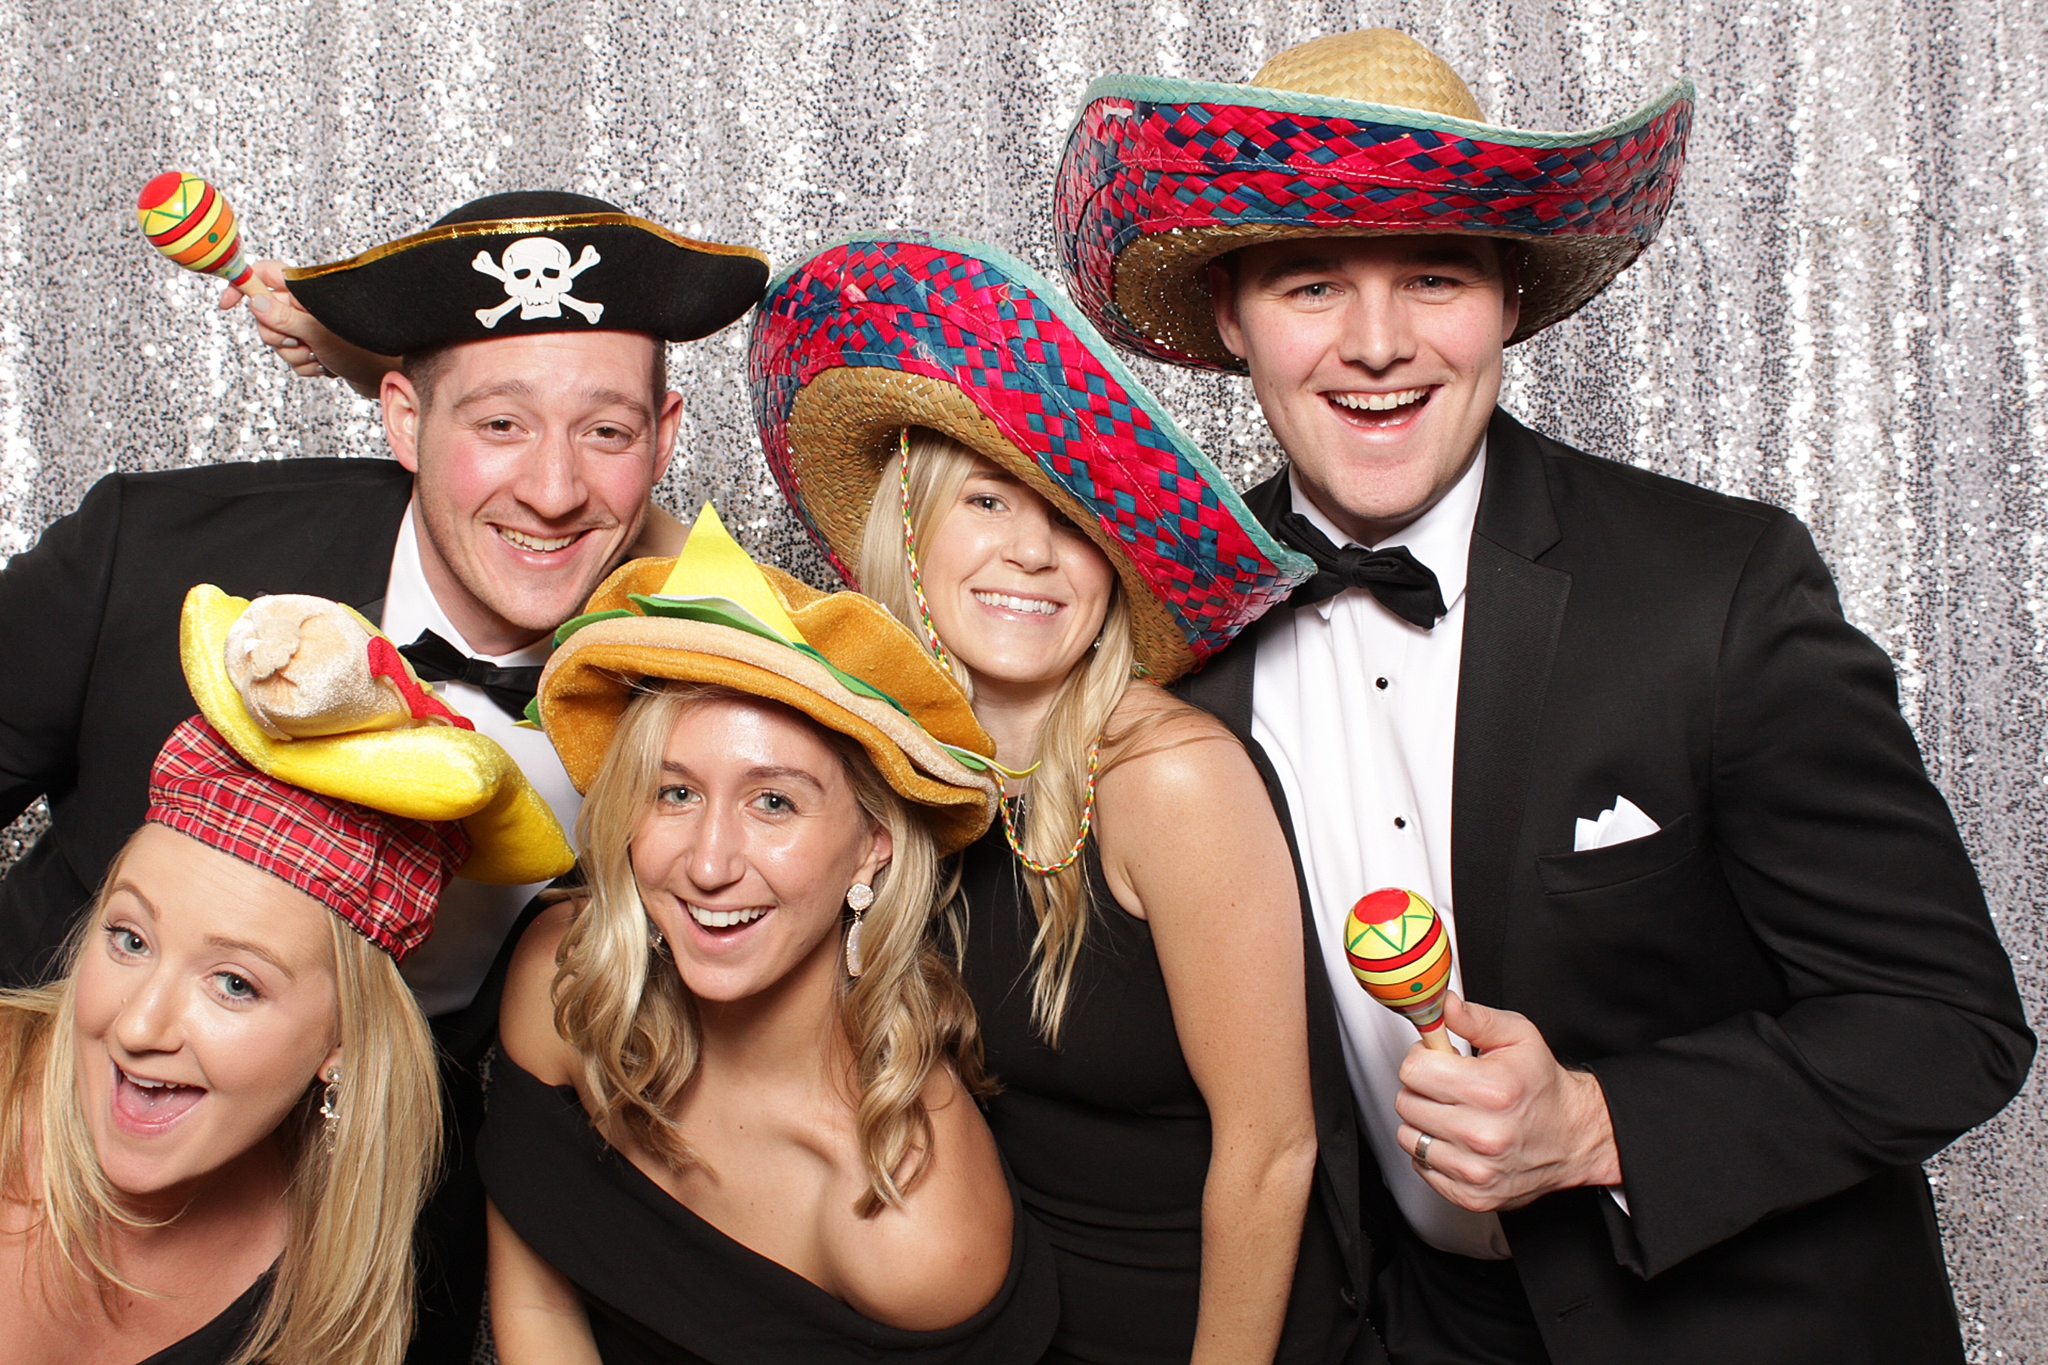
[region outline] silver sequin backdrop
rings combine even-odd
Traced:
[[[24,550],[104,472],[316,454],[382,455],[374,408],[328,383],[295,381],[254,343],[244,318],[216,315],[208,283],[173,270],[138,239],[130,207],[142,182],[168,166],[212,177],[241,211],[252,250],[306,263],[343,257],[494,189],[554,187],[609,197],[691,235],[760,245],[780,267],[841,233],[908,226],[988,239],[1049,270],[1048,191],[1065,127],[1089,78],[1111,70],[1238,81],[1282,46],[1330,31],[1385,24],[1415,32],[1464,72],[1491,118],[1528,127],[1588,127],[1630,110],[1682,71],[1700,87],[1690,164],[1662,240],[1588,311],[1511,354],[1507,403],[1525,418],[1586,449],[1790,508],[1812,524],[1853,620],[1890,650],[1930,768],[1956,810],[2036,1016],[2040,1018],[2048,697],[2048,341],[2048,15],[2041,0],[1489,0],[1344,4],[1261,0],[990,0],[970,5],[746,0],[0,0],[0,556]],[[1931,1164],[1972,1359],[2048,1361],[2048,1165],[2038,1160],[2048,1109],[2039,1086]],[[679,460],[660,496],[679,511],[714,497],[751,549],[815,574],[818,567],[773,491],[750,428],[739,327],[673,353],[687,407]],[[1243,484],[1278,458],[1243,383],[1138,364],[1142,374]]]

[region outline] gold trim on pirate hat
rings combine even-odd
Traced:
[[[529,333],[606,329],[642,332],[670,342],[692,341],[725,327],[757,303],[769,274],[767,257],[751,247],[696,241],[589,196],[552,192],[521,192],[487,196],[453,210],[428,229],[365,251],[346,260],[285,271],[293,296],[324,325],[348,342],[382,355],[404,355],[447,343]]]

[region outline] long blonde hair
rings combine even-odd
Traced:
[[[1086,801],[1091,748],[1102,745],[1098,776],[1132,756],[1130,731],[1108,732],[1111,714],[1130,685],[1135,658],[1129,602],[1120,577],[1115,581],[1099,642],[1070,673],[1042,725],[1033,757],[1038,765],[1023,786],[1029,809],[1018,843],[1032,861],[1055,865],[1070,852]],[[1032,951],[1036,962],[1032,1006],[1034,1024],[1049,1044],[1056,1047],[1089,919],[1088,859],[1082,856],[1049,878],[1020,869],[1038,925]],[[921,620],[904,541],[902,468],[893,460],[883,468],[866,521],[857,572],[860,588],[909,624]],[[942,434],[915,427],[909,441],[910,520],[920,544],[927,542],[952,508],[978,457],[972,450]],[[971,679],[956,658],[953,671],[972,697]]]
[[[595,1127],[616,1145],[629,1135],[678,1170],[699,1161],[671,1114],[699,1066],[700,1028],[695,1001],[672,964],[651,945],[650,924],[631,869],[631,846],[656,799],[667,738],[687,711],[710,699],[757,699],[719,686],[647,684],[629,703],[584,802],[578,832],[590,895],[561,942],[554,985],[556,1029],[578,1052]],[[952,966],[931,942],[930,925],[942,898],[935,846],[921,818],[885,783],[856,742],[820,728],[843,762],[861,811],[891,834],[894,853],[873,886],[877,897],[865,914],[861,940],[862,974],[842,984],[842,1017],[857,1081],[856,1127],[869,1186],[855,1208],[862,1218],[901,1203],[931,1160],[932,1127],[921,1096],[934,1070],[947,1066],[970,1091],[983,1089],[979,1039],[971,1006]]]
[[[344,1365],[397,1365],[414,1326],[413,1229],[439,1163],[442,1123],[432,1034],[392,958],[330,915],[344,1061],[330,1145],[317,1110],[324,1087],[313,1083],[277,1132],[289,1165],[287,1240],[267,1302],[228,1365],[268,1360]],[[65,947],[63,977],[47,987],[0,992],[0,1195],[36,1207],[47,1281],[80,1279],[107,1304],[117,1290],[147,1293],[119,1275],[111,1243],[116,1229],[152,1226],[126,1211],[101,1167],[78,1098],[73,1027],[78,965],[95,940],[120,857]]]

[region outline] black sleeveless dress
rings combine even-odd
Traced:
[[[481,1176],[497,1208],[532,1249],[574,1283],[584,1299],[601,1358],[613,1365],[1033,1365],[1050,1341],[1058,1310],[1050,1257],[1033,1224],[1018,1212],[1007,1279],[992,1301],[967,1321],[938,1331],[909,1331],[877,1323],[789,1269],[731,1239],[679,1202],[602,1140],[571,1087],[548,1087],[500,1053],[493,1055],[487,1117],[477,1148]]]
[[[1014,1174],[1024,1206],[1047,1231],[1058,1273],[1061,1319],[1047,1365],[1185,1365],[1192,1350],[1199,1306],[1202,1198],[1211,1149],[1210,1113],[1183,1056],[1149,924],[1125,912],[1109,894],[1093,839],[1086,848],[1090,914],[1056,1050],[1047,1046],[1031,1021],[1035,913],[1000,823],[962,855],[962,890],[967,908],[963,977],[979,1018],[989,1071],[1003,1089],[984,1105],[994,1136]],[[1344,1280],[1336,1246],[1324,1236],[1303,1241],[1279,1361],[1319,1360],[1328,1337],[1326,1318]]]
[[[142,1361],[139,1365],[219,1365],[232,1357],[265,1305],[274,1277],[274,1269],[264,1273],[232,1303],[208,1323]]]

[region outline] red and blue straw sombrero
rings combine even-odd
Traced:
[[[1207,265],[1233,249],[1278,238],[1440,232],[1495,237],[1522,244],[1519,341],[1570,315],[1599,292],[1654,240],[1673,199],[1691,119],[1693,87],[1682,81],[1627,118],[1581,133],[1532,132],[1488,124],[1461,78],[1422,44],[1394,30],[1379,29],[1320,38],[1278,54],[1246,85],[1110,75],[1089,86],[1055,184],[1055,229],[1073,298],[1115,344],[1158,359],[1203,368],[1242,370],[1214,328]]]
[[[850,583],[872,497],[906,426],[939,431],[1018,475],[1090,535],[1116,566],[1130,597],[1138,658],[1163,682],[1203,662],[1313,572],[1309,561],[1277,543],[1243,504],[1221,473],[1126,368],[1096,330],[1037,271],[990,247],[928,235],[866,236],[826,249],[773,281],[754,322],[749,365],[756,414],[769,464],[795,510]]]

